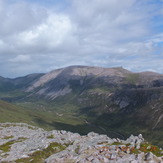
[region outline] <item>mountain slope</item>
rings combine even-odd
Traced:
[[[0,100],[0,122],[20,122],[18,121],[23,122],[28,122],[28,123],[32,120],[29,114],[30,113],[29,111],[15,105],[8,103],[4,101]]]
[[[81,92],[90,89],[94,88],[103,87],[110,89],[117,89],[122,88],[122,89],[126,87],[127,88],[141,88],[158,87],[163,86],[163,75],[157,73],[149,72],[137,73],[133,73],[120,67],[114,68],[89,67],[85,66],[72,66],[52,71],[51,72],[44,75],[29,86],[26,90],[26,92],[31,92],[37,95],[44,96],[51,99],[55,99],[57,97],[65,95],[75,91],[80,90]]]
[[[130,72],[124,69],[120,68],[109,68],[111,69],[96,67],[76,66],[71,66],[69,67],[53,71],[49,73],[48,73],[43,76],[37,81],[27,89],[27,92],[35,92],[35,94],[45,96],[51,99],[54,99],[59,96],[68,94],[72,92],[74,89],[74,91],[80,87],[80,89],[84,89],[88,83],[93,82],[95,83],[93,84],[99,84],[97,83],[99,79],[102,79],[102,82],[106,82],[106,80],[108,77],[114,81],[114,82],[118,81],[127,74],[131,73]]]

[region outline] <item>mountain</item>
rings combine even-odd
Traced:
[[[34,81],[38,79],[43,75],[45,74],[41,73],[37,73],[39,74],[35,73],[37,74],[31,74],[23,77],[19,77],[14,79],[4,78],[0,76],[0,91],[3,92],[1,91],[5,92],[14,90],[18,89],[22,89],[27,87],[31,85]]]
[[[88,91],[93,90],[95,94],[95,92],[98,92],[92,89],[99,89],[99,90],[104,92],[105,91],[113,93],[116,90],[137,89],[156,88],[160,88],[163,84],[163,75],[151,72],[135,73],[133,73],[120,67],[116,68],[108,68],[92,67],[76,66],[72,66],[66,68],[55,70],[42,76],[28,87],[25,92],[30,92],[33,94],[52,100],[56,99],[58,97],[66,95],[72,93],[78,93],[78,95],[80,95],[86,91]]]
[[[45,127],[53,127],[56,129],[63,129],[81,133],[82,134],[86,134],[92,130],[99,133],[104,133],[112,137],[116,137],[125,138],[132,134],[137,134],[142,133],[146,139],[163,147],[163,141],[161,137],[163,134],[163,75],[152,72],[147,72],[133,73],[121,67],[111,68],[92,67],[82,66],[72,66],[64,68],[58,69],[45,74],[32,74],[24,77],[13,79],[6,79],[4,78],[0,79],[0,98],[4,100],[25,108],[38,114],[43,113],[34,120],[37,124],[40,124]]]

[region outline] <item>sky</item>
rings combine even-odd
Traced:
[[[123,67],[133,72],[148,71],[163,73],[163,0],[79,0],[0,0],[0,76],[13,78],[33,73],[48,72],[52,70],[73,65],[80,65],[106,67]]]

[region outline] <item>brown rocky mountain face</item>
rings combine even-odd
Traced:
[[[25,90],[28,92],[34,92],[38,95],[42,95],[53,99],[61,95],[65,95],[68,94],[74,90],[72,89],[76,89],[74,85],[76,84],[77,87],[89,89],[89,88],[108,87],[109,89],[113,87],[116,88],[120,88],[126,87],[130,89],[131,88],[146,88],[159,87],[163,85],[163,75],[151,72],[135,73],[133,73],[120,67],[116,68],[108,68],[94,67],[76,66],[72,66],[66,68],[55,70],[42,76],[37,80],[36,80]]]
[[[156,144],[163,146],[163,142],[161,136],[163,133],[163,75],[152,72],[146,72],[134,73],[120,67],[114,68],[89,67],[85,66],[71,66],[61,69],[55,70],[45,74],[34,74],[19,78],[13,79],[0,79],[0,83],[1,99],[18,104],[26,106],[26,102],[31,103],[30,109],[32,106],[38,110],[42,110],[54,112],[63,119],[62,114],[64,117],[64,122],[53,123],[54,126],[61,126],[62,130],[68,128],[73,131],[78,131],[85,135],[86,130],[81,130],[89,125],[89,131],[96,126],[99,132],[109,134],[112,129],[112,135],[115,131],[117,137],[119,133],[125,137],[129,136],[132,133],[138,134],[141,133],[148,139]],[[65,122],[65,119],[71,115],[73,117],[83,118],[84,124],[80,125]],[[43,119],[41,123],[46,123]],[[7,96],[9,92],[11,96]]]

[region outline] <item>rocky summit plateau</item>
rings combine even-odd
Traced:
[[[118,138],[111,138],[106,135],[99,134],[91,132],[84,136],[77,133],[68,132],[63,130],[58,130],[46,131],[43,129],[23,123],[0,123],[0,162],[3,163],[163,163],[163,151],[162,149],[152,145],[145,141],[142,135],[135,136],[131,135],[130,137],[125,140],[121,140]]]

